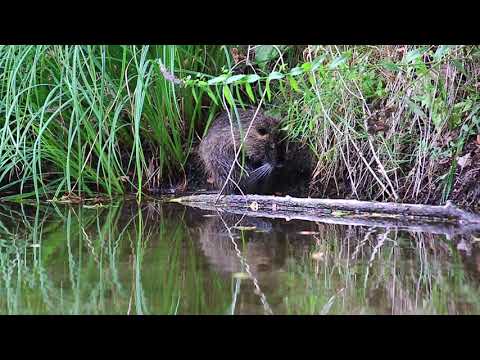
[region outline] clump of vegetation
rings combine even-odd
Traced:
[[[298,82],[302,93],[284,99],[282,110],[286,115],[286,129],[290,136],[301,139],[310,145],[318,160],[312,181],[314,191],[320,195],[369,199],[396,200],[430,203],[443,202],[455,195],[463,195],[461,200],[468,205],[478,203],[480,188],[476,184],[480,171],[478,163],[480,152],[480,91],[480,52],[478,47],[464,46],[428,46],[334,47],[308,47],[307,57],[325,58],[318,71],[305,82]]]
[[[189,179],[187,166],[194,148],[220,110],[251,106],[261,106],[282,117],[285,137],[308,146],[315,158],[315,169],[311,175],[309,194],[319,196],[432,203],[442,203],[449,199],[466,206],[478,206],[480,165],[480,94],[480,50],[478,46],[258,46],[0,46],[0,189],[3,198],[16,199],[29,196],[57,198],[65,194],[91,195],[100,192],[111,196],[133,191],[140,197],[143,190]]]
[[[66,194],[90,195],[99,192],[112,196],[134,190],[140,195],[143,188],[157,179],[165,179],[174,172],[181,172],[185,165],[194,137],[194,130],[201,114],[201,102],[194,98],[191,91],[177,88],[161,74],[162,66],[181,76],[198,71],[214,72],[226,63],[223,48],[197,46],[0,46],[0,189],[3,198],[14,199],[31,196],[53,198]]]

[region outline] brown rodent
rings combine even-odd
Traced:
[[[226,185],[224,193],[240,193],[239,187],[243,192],[254,193],[267,193],[272,174],[275,169],[283,166],[283,153],[278,128],[279,120],[266,115],[262,111],[258,112],[247,135],[247,131],[255,113],[255,109],[238,110],[238,121],[234,112],[231,113],[231,122],[226,111],[215,119],[207,134],[202,141],[199,148],[199,154],[206,172],[216,189],[221,190],[226,181],[242,138],[246,136],[243,147],[244,155],[240,152],[238,159],[235,163],[230,179]],[[242,126],[240,131],[238,122]],[[244,172],[241,171],[243,165]]]

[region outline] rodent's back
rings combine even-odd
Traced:
[[[240,133],[236,116],[232,113],[232,122],[231,124],[227,113],[220,114],[214,121],[207,134],[201,142],[199,149],[199,154],[205,168],[206,173],[213,182],[216,188],[221,189],[228,177],[229,172],[235,158],[235,152],[240,144],[241,133],[244,137],[256,111],[252,109],[239,111],[239,120],[242,132]],[[251,127],[245,142],[245,152],[255,157],[265,157],[265,152],[267,148],[267,142],[273,142],[274,140],[258,134],[256,128],[262,124],[271,131],[273,126],[277,124],[275,120],[266,116],[263,112],[259,111]],[[240,170],[236,169],[232,173],[231,179],[238,183]],[[230,182],[226,186],[227,193],[235,190],[236,185]]]
[[[199,154],[210,181],[218,188],[223,185],[220,183],[227,178],[228,172],[226,168],[231,166],[232,161],[229,159],[234,157],[233,150],[232,152],[233,146],[231,131],[226,132],[230,127],[229,123],[226,122],[225,115],[223,113],[215,119],[207,134],[201,141],[199,149]]]

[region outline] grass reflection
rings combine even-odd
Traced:
[[[409,233],[405,231],[292,221],[288,222],[200,213],[178,206],[160,206],[152,204],[119,203],[107,208],[83,208],[79,206],[52,206],[0,205],[0,313],[8,314],[312,314],[464,314],[480,312],[479,288],[480,254],[478,235],[458,235],[452,239],[426,233]]]
[[[94,209],[75,207],[16,208],[2,207],[0,226],[0,291],[5,295],[0,298],[0,312],[6,314],[166,314],[208,312],[216,312],[229,290],[228,286],[215,280],[215,274],[208,274],[209,281],[204,280],[205,272],[194,253],[194,244],[189,237],[182,216],[169,217],[160,212],[152,218],[150,208],[139,209],[133,205]],[[186,267],[186,258],[190,263]]]
[[[445,314],[480,313],[480,294],[478,286],[478,268],[469,271],[467,262],[473,259],[458,248],[463,238],[449,241],[440,236],[418,233],[406,233],[401,231],[377,229],[363,232],[359,229],[348,229],[336,226],[321,226],[314,242],[301,250],[292,245],[289,250],[298,259],[288,262],[284,285],[289,289],[282,289],[287,294],[284,299],[285,309],[288,314]]]

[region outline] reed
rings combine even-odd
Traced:
[[[195,127],[202,115],[201,98],[195,98],[189,89],[179,89],[164,78],[160,71],[161,64],[179,77],[198,72],[214,72],[226,62],[224,49],[204,46],[0,46],[0,189],[2,198],[12,200],[34,196],[38,199],[45,197],[50,199],[67,194],[89,195],[100,192],[112,196],[135,190],[140,197],[143,188],[152,184],[157,174],[160,179],[181,173],[192,147]],[[215,112],[214,107],[206,112]]]

